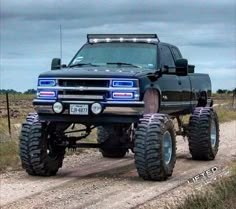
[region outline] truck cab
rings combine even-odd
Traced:
[[[60,120],[60,116],[63,116],[63,122],[67,118],[71,121],[76,115],[80,115],[82,121],[87,115],[87,120],[94,122],[101,121],[119,122],[123,117],[129,123],[136,118],[136,120],[144,113],[154,113],[161,112],[176,115],[186,113],[190,113],[194,107],[198,105],[201,92],[205,92],[206,98],[210,97],[211,91],[211,83],[208,75],[197,75],[191,76],[194,72],[189,70],[189,66],[187,60],[183,58],[178,48],[172,45],[160,42],[156,34],[127,34],[111,35],[91,34],[87,36],[87,42],[76,54],[67,66],[61,69],[60,60],[55,58],[52,62],[52,71],[41,74],[39,77],[37,98],[33,102],[35,108],[38,113],[40,118],[50,120]],[[201,79],[203,86],[199,85]],[[97,112],[92,112],[95,107]],[[59,107],[61,110],[54,110]],[[195,86],[192,85],[191,78]],[[79,120],[77,116],[75,120]]]

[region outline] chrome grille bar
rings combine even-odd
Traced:
[[[99,100],[103,100],[104,98],[103,96],[97,95],[60,95],[59,93],[58,98],[61,99],[84,99]]]

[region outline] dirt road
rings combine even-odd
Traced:
[[[180,136],[178,139],[177,162],[174,171],[173,176],[164,182],[156,182],[144,181],[138,177],[135,169],[133,155],[129,154],[125,158],[117,160],[107,159],[102,158],[99,152],[94,152],[84,153],[78,156],[70,156],[65,159],[63,168],[59,172],[57,176],[48,178],[28,176],[25,172],[21,171],[1,174],[0,201],[0,206],[2,209],[9,208],[19,208],[23,209],[36,208],[87,208],[106,209],[110,208],[115,209],[138,208],[150,208],[150,203],[157,204],[154,208],[159,208],[171,200],[167,196],[176,191],[192,177],[206,170],[215,166],[222,168],[229,162],[236,159],[236,121],[221,124],[220,140],[221,139],[219,152],[215,160],[210,162],[192,161],[188,151],[188,144]]]

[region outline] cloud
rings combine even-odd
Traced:
[[[130,23],[151,21],[166,22],[179,22],[192,24],[205,22],[208,23],[225,23],[226,21],[234,22],[235,12],[235,2],[232,0],[223,2],[219,0],[214,2],[210,1],[191,1],[185,0],[178,2],[159,0],[161,1],[151,0],[144,1],[142,0],[132,0],[128,1],[124,0],[114,1],[101,0],[93,1],[83,1],[61,0],[59,4],[57,0],[29,1],[16,1],[6,1],[1,5],[2,9],[1,14],[1,19],[17,19],[33,21],[33,20],[42,21],[56,21],[60,20],[69,21],[78,20],[79,26],[86,26],[90,27],[99,23],[102,25],[105,19],[107,24],[116,23],[125,23],[130,22]],[[89,20],[95,20],[92,22]]]
[[[233,0],[220,1],[222,0],[208,1],[202,0],[196,1],[182,0],[181,2],[166,0],[149,0],[145,1],[141,0],[129,0],[109,1],[105,0],[89,1],[82,1],[62,0],[59,2],[55,0],[46,0],[36,1],[28,0],[20,1],[12,0],[10,1],[0,1],[0,54],[1,62],[0,69],[8,79],[12,78],[12,71],[16,74],[25,76],[29,82],[29,87],[26,87],[28,82],[23,86],[26,88],[33,88],[32,82],[38,74],[50,68],[51,58],[60,56],[60,45],[59,26],[62,25],[63,47],[63,57],[64,63],[68,63],[73,56],[86,40],[86,33],[157,33],[161,40],[179,46],[184,56],[189,59],[190,63],[194,63],[199,71],[209,72],[220,69],[236,69],[236,58],[236,2]],[[6,88],[9,86],[17,88],[23,88],[16,82],[5,82],[3,87]],[[228,81],[220,84],[228,85]],[[31,76],[26,73],[32,72]],[[1,73],[0,81],[3,77]],[[219,82],[216,78],[214,82]]]

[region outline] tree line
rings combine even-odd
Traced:
[[[17,91],[13,89],[0,89],[0,94],[6,94],[4,93],[15,94],[36,94],[37,92],[37,90],[33,89],[29,89],[23,92]]]
[[[233,94],[231,93],[236,94],[236,88],[232,89],[234,90],[220,89],[219,89],[215,92],[218,94]]]

